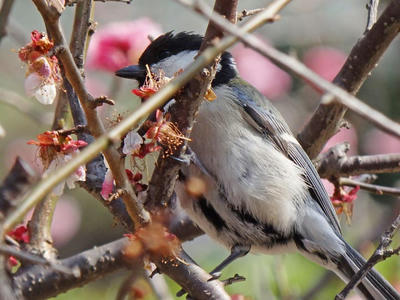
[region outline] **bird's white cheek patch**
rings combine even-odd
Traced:
[[[192,63],[193,63],[195,55],[197,55],[198,51],[188,50],[187,51],[183,51],[175,55],[170,56],[151,66],[152,71],[157,74],[158,73],[162,70],[166,76],[171,77],[177,72],[181,69],[185,69],[186,67]]]

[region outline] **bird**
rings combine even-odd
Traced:
[[[249,252],[275,254],[297,251],[307,258],[334,272],[346,283],[365,263],[365,259],[344,240],[335,210],[315,168],[282,116],[269,100],[254,87],[241,78],[232,55],[226,51],[221,54],[211,86],[216,96],[216,101],[202,101],[191,135],[189,149],[193,158],[180,169],[175,191],[181,206],[192,220],[208,235],[231,250],[230,255],[210,273],[217,276],[227,264]],[[192,32],[176,32],[171,31],[153,40],[139,58],[139,64],[128,66],[116,71],[117,76],[136,80],[141,87],[145,82],[148,67],[154,75],[163,72],[164,76],[172,77],[193,62],[203,41],[203,36]],[[400,299],[400,294],[373,268],[356,288],[367,299]],[[185,186],[187,179],[198,176],[207,186],[199,196],[188,192]]]

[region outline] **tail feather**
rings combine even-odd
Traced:
[[[378,300],[376,299],[399,300],[400,298],[400,294],[392,287],[390,283],[385,280],[378,272],[372,269],[367,274],[360,284],[356,287],[363,295],[367,299]],[[355,250],[351,246],[346,243],[345,245],[346,253],[342,258],[338,264],[338,269],[340,273],[338,275],[347,281],[366,263],[365,259]]]

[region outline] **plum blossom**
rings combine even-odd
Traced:
[[[19,49],[18,54],[20,60],[27,64],[28,67],[24,84],[25,91],[28,96],[36,98],[42,104],[48,105],[53,103],[57,94],[57,89],[62,79],[61,78],[59,66],[57,58],[53,55],[48,54],[54,46],[53,42],[50,41],[45,33],[41,33],[35,30],[31,34],[31,42],[25,46]]]
[[[71,160],[73,156],[79,153],[79,148],[83,147],[88,144],[84,141],[80,140],[74,141],[70,135],[63,136],[56,131],[47,131],[37,136],[38,140],[39,141],[31,140],[26,143],[35,145],[39,147],[39,154],[43,167],[43,176],[46,176]],[[75,172],[53,189],[53,194],[61,197],[66,183],[69,189],[75,188],[75,181],[86,181],[86,170],[84,166],[80,166],[75,171]]]
[[[143,142],[143,138],[135,131],[131,131],[125,136],[124,140],[122,152],[127,155],[132,153],[138,151],[140,147]]]
[[[232,49],[232,54],[235,58],[237,67],[242,78],[254,86],[264,95],[272,100],[276,99],[288,92],[290,90],[292,81],[290,76],[285,72],[271,62],[271,61],[255,51],[241,44]]]
[[[141,18],[134,21],[127,21],[111,23],[100,29],[94,34],[89,47],[88,52],[87,67],[90,69],[99,69],[113,72],[125,66],[132,64],[137,64],[141,54],[150,43],[148,36],[155,37],[159,36],[162,32],[160,26],[148,18]]]
[[[110,169],[107,163],[106,162],[107,170],[105,176],[105,178],[102,184],[102,189],[100,193],[103,198],[103,199],[107,200],[112,192],[113,192],[114,182],[114,178]]]
[[[303,61],[305,65],[322,77],[328,81],[332,81],[346,61],[346,54],[341,51],[340,50],[328,47],[315,47],[310,49],[304,54]]]

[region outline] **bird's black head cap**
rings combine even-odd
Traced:
[[[145,76],[145,66],[147,65],[151,66],[167,58],[185,51],[195,51],[199,50],[204,37],[197,34],[189,32],[185,32],[175,33],[171,31],[156,38],[145,50],[142,54],[139,60],[139,66],[132,66],[124,68],[116,72],[117,76],[137,79],[140,85],[144,84]],[[226,83],[231,79],[237,75],[237,73],[233,58],[230,53],[224,52],[221,56],[220,64],[221,66],[218,70],[215,78],[212,83],[213,87]]]
[[[160,36],[151,43],[145,50],[142,54],[139,60],[139,65],[145,66],[146,64],[151,65],[156,63],[166,58],[184,51],[199,50],[203,39],[200,35],[188,32],[182,32],[175,34],[172,31]]]

